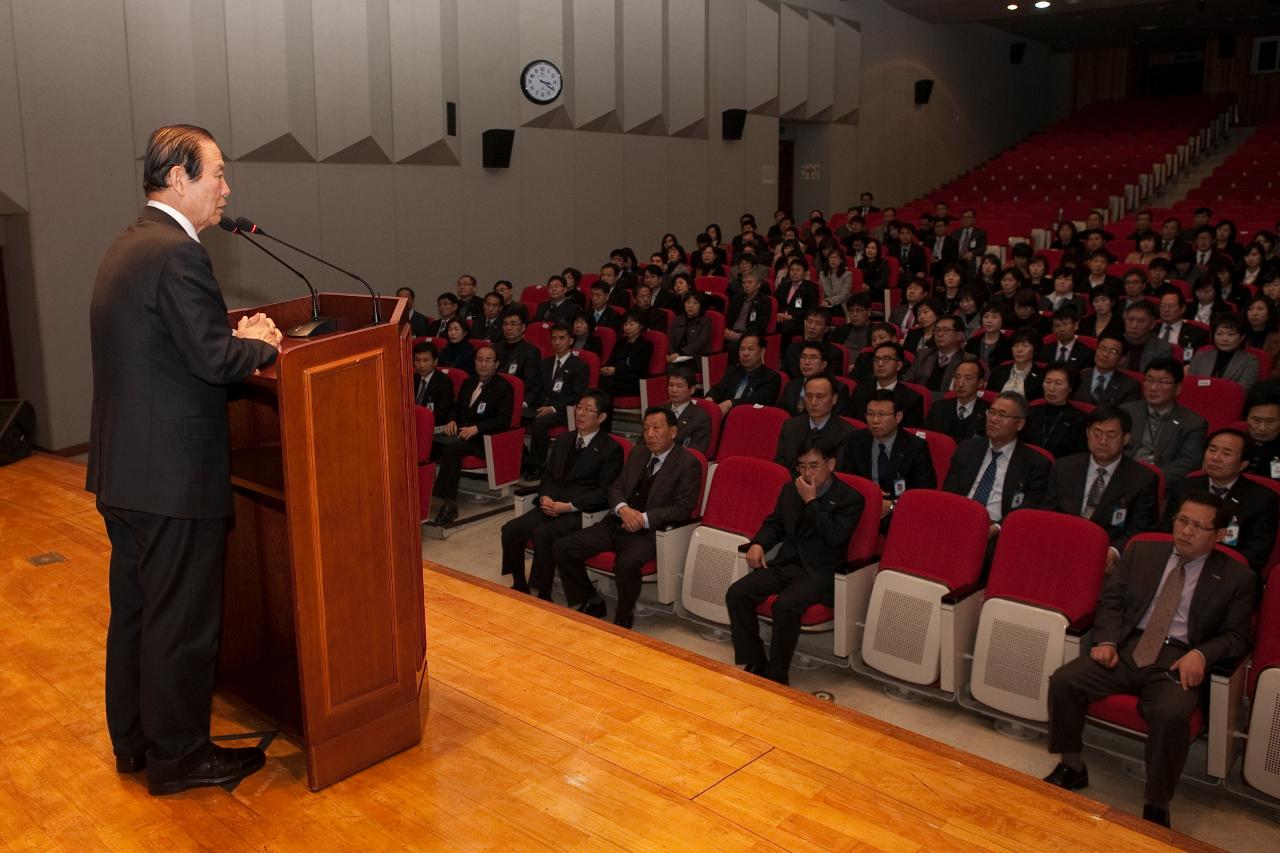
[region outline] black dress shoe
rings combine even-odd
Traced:
[[[450,502],[443,505],[432,522],[435,526],[445,526],[457,520],[458,516],[458,512],[456,504]]]
[[[1087,767],[1082,766],[1081,770],[1077,771],[1070,768],[1060,762],[1049,775],[1044,778],[1045,781],[1065,789],[1075,791],[1087,787],[1089,783]]]
[[[1143,811],[1143,819],[1167,828],[1171,828],[1170,815],[1167,809],[1158,807],[1150,804],[1144,804]]]
[[[767,662],[765,663],[755,663],[745,665],[744,670],[747,673],[764,677],[767,671]]]
[[[613,624],[626,629],[632,629],[634,624],[634,612],[630,612],[625,614],[620,611],[614,617]]]
[[[596,597],[574,608],[578,611],[587,615],[602,619],[607,618],[607,605],[602,599]]]
[[[145,753],[125,756],[117,755],[115,759],[117,772],[123,774],[131,774],[139,772],[145,769],[146,765]]]
[[[176,793],[195,787],[221,785],[237,781],[252,774],[264,766],[265,756],[261,749],[255,747],[243,748],[225,748],[212,746],[209,757],[200,764],[188,770],[157,771],[153,764],[148,775],[149,790],[152,795],[163,795]]]

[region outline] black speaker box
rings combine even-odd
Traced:
[[[1027,45],[1025,42],[1015,42],[1010,45],[1009,56],[1010,63],[1016,65],[1021,64],[1025,56]]]
[[[934,84],[933,79],[923,79],[915,81],[914,100],[916,105],[924,105],[929,102]]]
[[[743,135],[747,111],[743,109],[727,109],[722,111],[722,140],[741,140]]]
[[[24,400],[14,400],[0,400],[0,467],[23,459],[34,451],[35,433],[35,412],[30,403]]]
[[[1236,38],[1234,34],[1221,34],[1218,40],[1218,56],[1222,59],[1233,59],[1236,55]]]
[[[482,133],[483,167],[487,169],[496,169],[509,168],[515,131],[511,129],[488,129]]]

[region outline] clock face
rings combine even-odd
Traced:
[[[521,88],[525,96],[535,104],[543,105],[551,103],[561,94],[563,83],[561,72],[554,64],[547,60],[535,60],[526,65],[521,74]]]

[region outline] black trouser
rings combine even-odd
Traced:
[[[114,752],[122,757],[146,753],[149,766],[159,770],[179,763],[183,770],[204,760],[209,746],[209,729],[222,610],[223,564],[228,519],[179,519],[99,505],[112,547],[109,576],[111,610],[106,649],[106,717]]]
[[[833,601],[834,581],[830,578],[819,579],[798,565],[782,564],[752,571],[732,584],[726,592],[726,603],[729,612],[736,663],[758,667],[767,664],[766,677],[783,684],[789,683],[790,664],[801,632],[801,619],[807,608],[815,604]],[[773,594],[779,595],[772,608],[773,632],[767,660],[760,634],[756,606]]]
[[[1060,667],[1051,677],[1049,684],[1050,753],[1079,753],[1083,749],[1081,736],[1089,703],[1120,692],[1139,695],[1139,711],[1150,728],[1145,745],[1146,780],[1145,799],[1147,803],[1166,809],[1173,795],[1188,754],[1190,742],[1189,718],[1202,699],[1201,688],[1183,690],[1178,680],[1169,678],[1169,667],[1186,652],[1186,648],[1171,644],[1163,646],[1155,663],[1145,668],[1136,668],[1130,655],[1137,641],[1134,637],[1125,643],[1116,666],[1109,670],[1086,654]]]
[[[551,439],[549,433],[554,427],[567,427],[567,416],[558,411],[534,418],[530,424],[531,442],[530,453],[527,467],[536,472],[540,472],[547,460]]]
[[[470,455],[484,458],[484,445],[482,436],[478,435],[471,439],[433,443],[431,457],[439,460],[433,491],[434,495],[447,502],[456,501],[461,474],[463,458]]]
[[[645,529],[634,533],[627,532],[615,516],[611,513],[605,520],[558,540],[553,547],[554,562],[559,571],[569,606],[576,607],[589,600],[596,592],[586,571],[585,560],[601,552],[611,551],[615,553],[614,577],[618,592],[617,618],[624,619],[631,615],[640,594],[642,584],[641,567],[656,556],[655,532]]]
[[[530,511],[507,522],[501,529],[502,555],[502,573],[512,575],[514,579],[513,588],[523,590],[531,587],[537,589],[541,598],[550,600],[555,574],[553,547],[557,540],[581,529],[581,514],[575,512],[554,517],[546,516],[536,505]],[[524,548],[529,538],[533,540],[533,555],[528,582],[525,581]]]

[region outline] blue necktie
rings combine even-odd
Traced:
[[[747,389],[749,385],[748,377],[744,375],[733,396],[733,400],[741,399],[744,393]]]
[[[981,476],[973,496],[973,500],[982,505],[986,505],[994,488],[999,458],[1003,451],[992,449],[991,454],[991,460]]]

